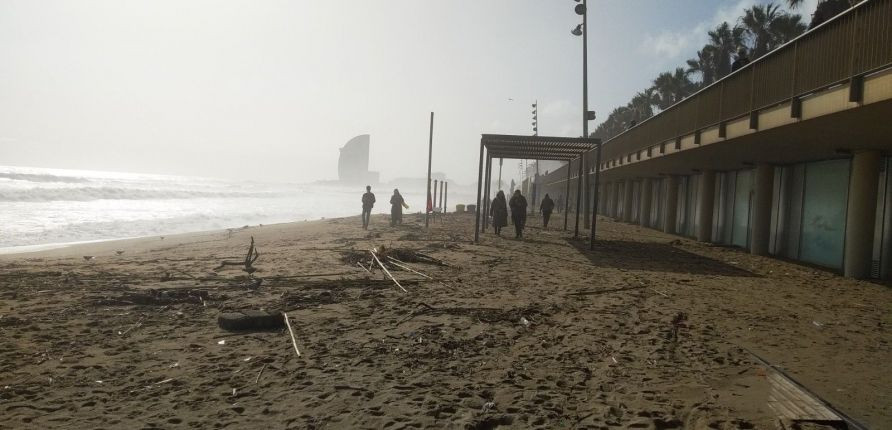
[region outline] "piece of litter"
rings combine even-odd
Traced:
[[[493,402],[487,402],[483,405],[482,412],[485,413],[486,413],[490,411],[491,409],[495,407],[495,403]]]
[[[226,341],[225,340],[221,340],[216,343],[219,345],[225,345]]]
[[[250,361],[253,357],[248,357],[242,360],[245,361],[243,362],[247,362]]]
[[[234,388],[232,390],[232,396],[235,396],[237,392],[237,390],[238,389]]]
[[[815,325],[817,327],[822,327],[823,325],[823,324],[816,321],[812,321],[813,325]]]
[[[179,366],[179,362],[176,362],[174,363],[169,366],[170,368],[174,368]]]
[[[156,383],[156,385],[164,384],[170,382],[174,380],[173,378],[169,378]]]
[[[526,317],[521,317],[520,320],[520,322],[523,326],[528,327],[530,326],[530,321],[525,318]]]
[[[101,380],[96,380],[95,382],[99,384],[101,384],[104,382]]]
[[[618,364],[618,362],[615,357],[611,356],[611,360],[612,360],[614,364]]]

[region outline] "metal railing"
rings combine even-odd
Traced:
[[[602,162],[606,163],[617,158],[717,125],[857,78],[892,65],[892,0],[865,0],[848,11],[811,30],[722,79],[710,85],[632,128],[606,141],[603,146]]]

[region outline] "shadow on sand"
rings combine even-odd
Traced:
[[[711,275],[745,277],[756,277],[757,275],[745,270],[723,262],[686,251],[665,243],[641,242],[618,240],[596,240],[594,251],[589,250],[587,241],[567,239],[567,243],[578,250],[581,254],[587,257],[594,266],[618,268],[622,269],[680,273],[696,275]]]

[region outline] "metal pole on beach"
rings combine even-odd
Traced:
[[[564,200],[565,205],[564,212],[564,226],[563,230],[566,231],[568,227],[568,220],[569,202],[570,190],[571,168],[572,160],[568,160],[567,163],[566,191],[565,193]]]
[[[438,180],[434,179],[433,182],[433,193],[431,199],[431,211],[433,212],[434,210],[437,206],[437,200],[438,184]]]
[[[597,218],[599,210],[599,179],[601,159],[601,144],[600,140],[597,144],[595,165],[594,182],[594,207],[592,215],[590,238],[590,250],[594,250],[595,239],[596,235]]]
[[[445,187],[444,191],[443,204],[443,213],[445,214],[447,210],[448,189],[448,182],[446,182],[444,186]]]
[[[475,208],[475,234],[474,243],[479,242],[480,207],[481,199],[483,166],[484,154],[484,146],[481,140],[480,147],[478,175],[477,203],[477,205]]]
[[[432,140],[433,130],[434,116],[434,112],[431,112],[430,119],[429,151],[428,167],[427,174],[427,186],[426,199],[430,198],[431,174],[432,152]],[[427,204],[425,201],[425,227],[427,228],[429,225],[429,221],[430,213],[427,209]]]

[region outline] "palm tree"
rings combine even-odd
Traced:
[[[772,21],[771,26],[769,30],[772,36],[772,39],[769,45],[769,51],[773,50],[806,32],[808,27],[801,21],[801,16],[797,14],[783,14]]]
[[[801,23],[801,16],[790,14],[779,9],[779,5],[771,3],[763,6],[754,6],[745,10],[741,22],[751,42],[751,51],[753,59],[758,58],[803,33],[806,29],[805,25]]]
[[[688,69],[686,73],[690,75],[695,74],[700,76],[700,86],[704,87],[712,83],[716,80],[717,73],[716,60],[716,47],[711,45],[707,45],[697,52],[697,58],[687,60]]]
[[[710,46],[714,47],[716,71],[716,79],[720,79],[729,73],[731,68],[731,57],[738,52],[739,48],[744,47],[744,36],[745,30],[741,27],[737,26],[731,27],[727,22],[723,22],[713,30],[708,32]]]
[[[638,92],[630,101],[627,106],[631,110],[634,117],[632,119],[637,123],[649,118],[654,115],[653,107],[658,104],[658,100],[654,92],[653,88],[649,88],[641,92]]]
[[[820,0],[817,5],[812,17],[809,28],[813,28],[822,23],[852,7],[861,0]],[[802,4],[804,0],[787,0],[788,5],[792,8],[797,8]]]
[[[772,41],[771,26],[773,21],[782,15],[778,5],[770,3],[764,6],[756,5],[744,10],[744,15],[741,19],[741,22],[752,43],[751,50],[753,59],[758,58],[768,52]]]
[[[674,72],[662,72],[653,82],[653,89],[657,96],[658,100],[657,106],[662,110],[664,110],[678,102],[692,93],[695,89],[695,85],[691,82],[683,68],[676,68]]]

